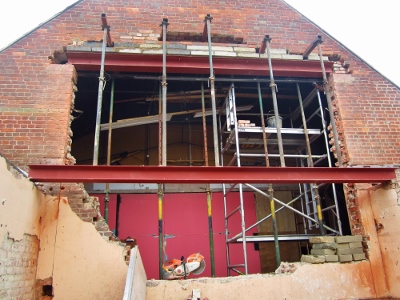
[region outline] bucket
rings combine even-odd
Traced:
[[[275,116],[274,116],[267,118],[267,127],[272,128],[276,128],[277,126],[275,125],[277,125],[276,121]],[[279,116],[278,119],[279,124],[278,122],[280,128],[282,128],[282,117]]]

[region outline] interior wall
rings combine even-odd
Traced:
[[[186,257],[193,253],[199,252],[205,257],[206,269],[201,275],[192,277],[211,277],[211,267],[209,252],[208,227],[206,193],[200,193],[180,194],[165,194],[164,201],[164,215],[165,253],[168,259]],[[157,194],[122,194],[120,208],[118,236],[123,239],[129,236],[137,241],[148,278],[159,279],[158,262],[158,204]],[[216,276],[221,277],[227,275],[226,264],[224,215],[222,193],[214,192],[212,196],[213,225],[215,252],[215,264]],[[256,222],[254,199],[254,193],[246,192],[244,196],[246,221],[249,226]],[[254,250],[254,245],[248,242],[247,246],[249,274],[260,273],[259,253]],[[243,263],[243,249],[242,244],[232,245],[230,252],[232,263]],[[116,195],[111,195],[109,206],[109,223],[111,231],[115,229],[116,203]],[[241,229],[240,217],[238,213],[231,218],[230,236],[239,233]],[[237,207],[239,199],[238,193],[233,193],[228,203],[228,209],[231,211]],[[104,212],[104,195],[96,195],[100,197],[101,211]],[[251,235],[258,230],[256,228],[247,234]]]

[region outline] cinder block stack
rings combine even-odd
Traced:
[[[251,123],[250,120],[238,120],[238,127],[255,127],[255,123]]]
[[[301,260],[303,262],[314,263],[335,262],[339,262],[343,263],[346,262],[357,261],[366,259],[365,254],[362,247],[362,237],[359,235],[355,236],[323,236],[311,237],[309,240],[311,244],[313,244],[311,251],[311,255],[302,255]]]

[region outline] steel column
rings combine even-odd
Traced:
[[[210,26],[211,28],[211,22],[212,18],[210,14],[207,14],[204,21],[206,22],[207,31],[208,47],[209,54],[210,74],[210,82],[211,98],[212,110],[213,130],[214,152],[215,166],[220,166],[219,155],[218,135],[217,124],[216,111],[215,88],[215,79],[213,65],[212,55],[211,36],[211,32]]]

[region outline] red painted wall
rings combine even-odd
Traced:
[[[164,200],[164,226],[166,238],[166,245],[165,252],[169,258],[178,258],[199,252],[205,257],[206,269],[199,277],[211,276],[211,268],[209,250],[207,206],[205,193],[194,193],[190,194],[166,194]],[[157,194],[122,194],[121,199],[119,222],[119,238],[124,239],[128,236],[136,239],[139,247],[148,278],[158,279],[158,205]],[[224,214],[222,193],[213,193],[212,198],[214,243],[215,247],[215,270],[218,277],[226,276],[226,256],[224,236]],[[256,222],[256,218],[253,193],[244,193],[245,213],[247,226]],[[260,273],[259,252],[255,251],[253,244],[247,244],[249,274]],[[242,244],[232,245],[230,252],[232,263],[243,263],[243,251]],[[116,195],[112,194],[109,205],[109,221],[110,229],[115,230],[116,208]],[[240,232],[240,215],[238,213],[231,218],[230,227],[231,236]],[[239,196],[236,192],[229,197],[229,212],[239,205]],[[104,213],[104,195],[94,195],[99,197],[102,213]],[[254,229],[247,234],[251,235],[258,230]]]

